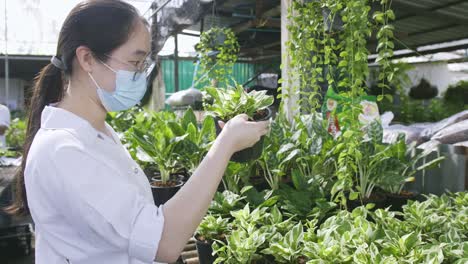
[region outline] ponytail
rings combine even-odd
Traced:
[[[34,81],[34,85],[32,99],[29,107],[28,122],[26,134],[26,139],[23,148],[23,153],[21,165],[15,176],[15,194],[13,202],[5,211],[10,214],[17,215],[24,215],[29,214],[29,210],[27,202],[26,192],[24,178],[24,172],[28,155],[28,153],[34,138],[41,125],[41,117],[43,109],[49,104],[57,102],[62,99],[64,91],[64,86],[61,69],[51,63],[43,68]]]

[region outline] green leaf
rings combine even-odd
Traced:
[[[357,192],[352,191],[351,193],[350,191],[349,200],[350,200],[352,201],[357,199],[359,195],[359,193]]]
[[[302,190],[307,188],[307,181],[305,177],[305,175],[302,175],[300,170],[296,169],[295,168],[292,172],[292,179],[294,186],[297,190]]]
[[[249,185],[251,186],[246,186],[241,189],[240,193],[243,194],[247,192],[253,188],[253,186]]]
[[[189,124],[191,124],[197,127],[197,122],[196,117],[192,109],[193,108],[188,108],[185,112],[183,117],[182,120],[182,126],[186,131]]]

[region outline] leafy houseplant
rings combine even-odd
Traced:
[[[214,27],[203,33],[200,38],[200,42],[195,47],[196,51],[200,54],[200,63],[203,72],[207,73],[209,78],[218,82],[227,82],[228,76],[232,71],[232,67],[237,60],[240,47],[234,32],[229,28],[224,28]]]
[[[234,117],[240,114],[247,114],[252,121],[256,121],[269,120],[271,113],[268,107],[273,104],[274,99],[272,96],[266,95],[266,91],[252,91],[247,93],[240,84],[231,89],[220,89],[212,87],[205,88],[208,95],[212,100],[211,104],[205,102],[205,110],[211,115],[215,117],[215,121],[216,131],[218,135],[222,131],[217,121],[219,120],[227,122]],[[261,154],[263,146],[263,136],[262,139],[252,147],[241,151],[234,154],[231,160],[239,162],[246,162],[250,160],[257,159]]]
[[[214,120],[210,117],[206,117],[200,127],[198,124],[193,109],[187,109],[182,117],[176,120],[169,120],[167,124],[176,137],[185,137],[179,144],[177,144],[173,150],[174,154],[179,157],[179,162],[180,166],[187,170],[189,174],[192,174],[201,162],[208,151],[215,138],[215,133]]]
[[[201,264],[210,264],[214,262],[216,257],[213,255],[212,244],[214,240],[225,240],[226,233],[230,231],[230,224],[229,219],[220,217],[221,216],[216,217],[212,215],[207,215],[200,224],[197,230],[195,237],[197,241],[196,242],[199,258]]]
[[[163,119],[169,115],[162,113],[155,113],[150,119],[150,125],[149,130],[144,130],[140,127],[132,127],[131,132],[131,137],[140,152],[139,157],[145,161],[154,163],[160,172],[161,180],[153,181],[152,184],[152,189],[156,204],[159,205],[164,203],[168,200],[179,190],[184,183],[178,180],[170,178],[171,174],[176,173],[180,170],[180,156],[174,151],[181,142],[186,139],[187,135],[177,136],[169,126],[167,119]]]

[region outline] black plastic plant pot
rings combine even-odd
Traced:
[[[196,245],[199,258],[199,263],[202,264],[213,264],[216,259],[215,255],[213,257],[212,243],[210,243],[206,241],[202,241],[197,238],[196,239]]]
[[[360,206],[365,206],[370,203],[375,204],[374,210],[375,209],[384,209],[386,206],[386,197],[384,194],[380,193],[372,193],[370,197],[369,198],[365,198],[361,200],[357,199],[358,200],[349,200],[348,198],[347,204],[347,208],[350,212],[351,211]]]
[[[162,181],[158,180],[151,182],[151,187],[153,196],[155,203],[156,206],[160,206],[160,205],[164,204],[172,198],[180,189],[183,186],[184,182],[180,181],[169,181],[167,185],[166,186],[162,184]]]
[[[257,159],[261,156],[263,150],[264,136],[260,138],[260,139],[256,144],[251,147],[237,152],[232,155],[231,160],[232,161],[242,163]],[[263,121],[270,119],[272,113],[270,109],[268,108],[267,108],[263,111],[267,112],[261,117],[252,121],[256,122]],[[221,119],[217,118],[215,118],[215,125],[217,137],[221,132],[222,130],[218,123]],[[221,120],[225,122],[227,121],[223,120]]]
[[[389,208],[393,211],[397,211],[402,212],[402,207],[410,200],[416,200],[419,193],[415,192],[403,191],[402,193],[398,194],[386,194],[387,198],[386,203],[386,207],[391,207]]]
[[[178,181],[185,182],[187,181],[187,177],[185,175],[181,174],[171,174],[170,176],[170,180],[173,181]],[[161,181],[161,177],[159,173],[160,172],[158,172],[153,175],[156,175],[152,177],[151,180],[153,182],[157,181]]]

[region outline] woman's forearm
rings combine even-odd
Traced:
[[[232,153],[231,148],[223,138],[219,136],[208,153],[194,173],[183,187],[178,191],[176,195],[165,204],[163,209],[165,220],[163,232],[157,255],[157,260],[171,262],[178,257],[189,239],[193,234],[206,213],[222,178]]]

